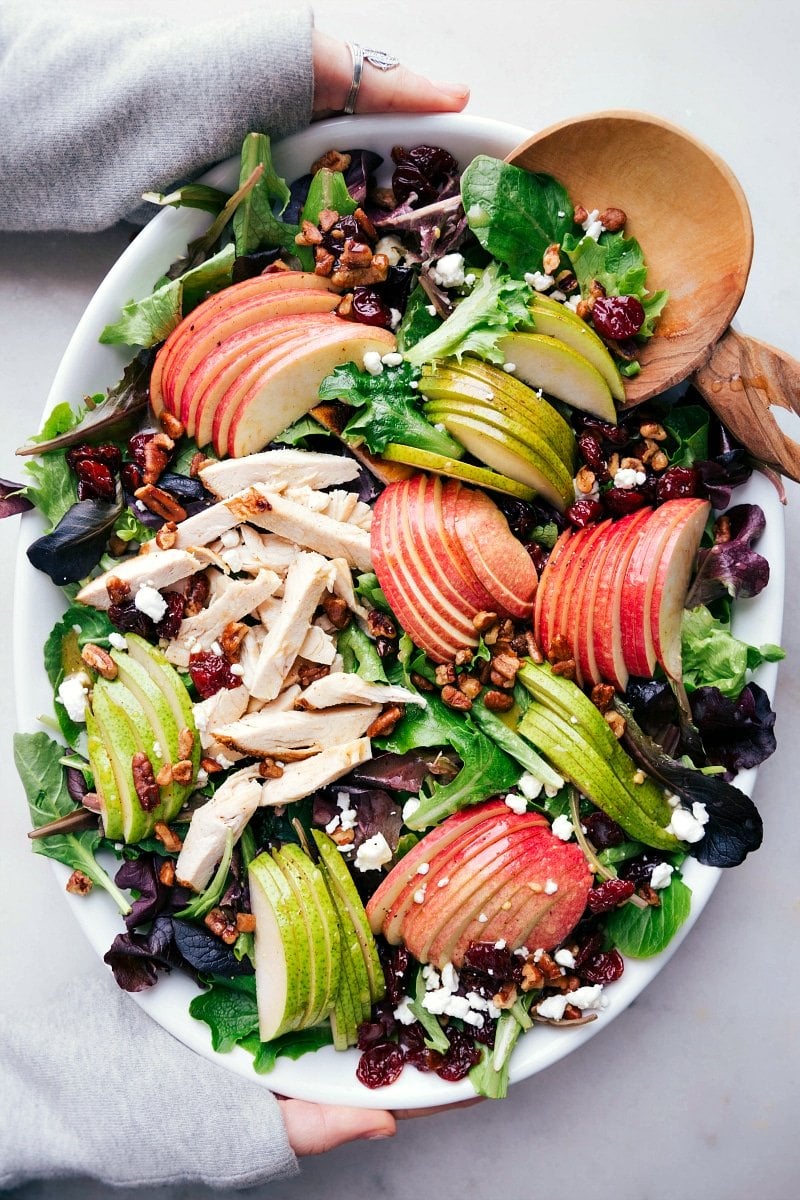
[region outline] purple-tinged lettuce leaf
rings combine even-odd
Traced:
[[[34,507],[33,502],[25,496],[25,485],[0,479],[0,519],[27,511]]]
[[[769,565],[766,559],[752,549],[752,545],[762,534],[766,524],[765,515],[758,504],[743,504],[732,507],[717,523],[716,528],[724,521],[729,532],[728,540],[717,540],[713,546],[699,550],[697,571],[686,601],[686,608],[693,608],[727,595],[736,598],[748,598],[759,594],[769,581]]]
[[[386,791],[376,788],[355,787],[341,782],[314,797],[312,821],[315,825],[324,828],[342,811],[337,802],[339,797],[347,797],[347,807],[355,811],[356,817],[353,846],[355,850],[365,841],[379,833],[383,835],[392,851],[396,850],[402,825],[401,804]]]
[[[181,966],[181,958],[174,944],[172,921],[170,917],[161,915],[156,918],[149,932],[145,935],[126,933],[117,935],[103,960],[111,969],[118,986],[126,991],[137,992],[149,988],[157,982],[159,969],[169,973],[173,967]]]
[[[227,977],[250,975],[254,972],[248,958],[237,960],[232,946],[227,945],[219,938],[203,927],[177,919],[173,919],[173,928],[175,944],[181,956],[192,969],[206,976],[210,974]]]
[[[694,721],[699,731],[710,763],[722,765],[726,768],[726,777],[730,778],[741,770],[757,766],[768,758],[777,749],[774,731],[775,715],[765,691],[758,685],[752,682],[745,686],[736,700],[724,696],[716,687],[703,687],[696,690],[690,699]]]
[[[158,871],[161,863],[155,855],[144,853],[133,859],[124,861],[115,875],[115,882],[119,887],[137,892],[139,897],[133,901],[130,912],[124,920],[129,931],[139,926],[150,922],[166,908],[172,888],[160,882]]]
[[[403,754],[383,753],[353,770],[348,777],[350,781],[407,793],[418,794],[427,776],[433,773],[441,776],[446,773],[453,778],[458,772],[460,766],[438,750],[415,749]]]
[[[727,508],[730,502],[732,491],[746,482],[752,473],[752,466],[746,451],[742,449],[734,449],[713,459],[697,461],[693,464],[701,479],[702,493],[711,503],[717,511]]]
[[[52,532],[44,535],[32,543],[27,551],[27,557],[35,568],[44,572],[59,586],[80,581],[98,564],[105,550],[108,538],[121,511],[121,505],[99,500],[84,500],[76,503],[69,508]]]

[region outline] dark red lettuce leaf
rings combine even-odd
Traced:
[[[353,830],[354,836],[354,849],[378,833],[382,833],[393,852],[398,844],[402,823],[401,802],[380,788],[362,788],[340,783],[314,797],[312,821],[316,825],[324,828],[341,811],[336,801],[340,794],[347,794],[348,806],[356,811],[356,824]]]
[[[33,503],[22,493],[26,485],[0,479],[0,519],[26,511],[34,507]]]
[[[769,564],[765,558],[752,550],[752,543],[760,537],[766,525],[765,515],[758,504],[741,504],[730,509],[726,516],[730,526],[730,540],[716,542],[713,546],[699,550],[697,571],[686,602],[687,609],[706,604],[726,595],[736,598],[748,598],[759,594],[769,581]]]
[[[124,861],[115,875],[115,883],[121,888],[138,892],[138,898],[133,901],[130,913],[125,918],[126,927],[131,930],[152,920],[166,908],[172,888],[161,883],[158,873],[163,860],[151,853],[144,853],[134,859]]]
[[[419,792],[424,781],[431,772],[432,765],[440,766],[445,758],[439,750],[424,750],[420,749],[401,754],[393,753],[383,753],[353,770],[347,779],[360,784],[370,784],[391,790],[415,794]],[[457,772],[457,766],[453,764],[453,775]]]
[[[205,929],[192,923],[174,918],[172,922],[175,944],[185,962],[196,971],[205,975],[212,974],[227,977],[253,974],[253,968],[248,958],[237,959],[231,946],[226,945],[222,940]]]
[[[120,513],[122,507],[115,503],[96,500],[83,500],[70,507],[53,531],[35,540],[26,552],[32,565],[47,574],[59,586],[81,580],[97,565],[104,552],[115,521]]]
[[[758,685],[752,682],[746,685],[736,700],[725,697],[716,687],[701,687],[691,694],[690,700],[694,721],[700,733],[709,763],[724,765],[729,779],[738,771],[759,765],[776,750],[776,741],[774,731],[775,715],[765,691]]]
[[[158,916],[147,934],[126,933],[117,935],[103,960],[111,969],[118,986],[124,990],[134,992],[145,990],[157,982],[159,969],[166,972],[181,965],[181,958],[174,944],[172,920],[169,916]]]

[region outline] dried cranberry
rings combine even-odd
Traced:
[[[589,838],[596,849],[602,850],[619,845],[625,840],[625,833],[619,825],[603,812],[598,811],[591,814],[582,821]]]
[[[365,1051],[384,1041],[386,1036],[382,1024],[378,1021],[371,1021],[369,1022],[364,1022],[358,1026],[357,1035],[357,1045],[359,1050]]]
[[[241,679],[232,674],[229,663],[226,658],[209,651],[192,654],[189,665],[189,673],[198,692],[203,699],[207,699],[223,688],[232,689],[241,685]]]
[[[359,322],[366,325],[382,327],[387,329],[391,327],[392,318],[390,308],[383,300],[375,288],[364,286],[354,288],[352,310],[354,315]]]
[[[392,189],[398,204],[403,204],[416,195],[411,207],[419,207],[435,200],[448,178],[457,175],[458,164],[451,154],[442,148],[425,145],[420,145],[411,149],[396,147],[392,150],[392,158],[396,165],[392,178]]]
[[[464,958],[464,966],[472,970],[488,976],[497,981],[504,981],[513,978],[515,964],[514,957],[508,948],[497,948],[493,942],[473,942],[468,946]]]
[[[135,633],[152,642],[156,640],[155,627],[152,619],[136,607],[133,600],[129,599],[117,604],[112,604],[107,611],[109,619],[116,629],[124,633]]]
[[[85,459],[104,464],[112,472],[116,472],[119,468],[121,460],[121,452],[118,447],[112,444],[103,444],[96,446],[82,444],[70,448],[66,453],[66,459],[69,466],[75,471],[78,462]]]
[[[606,460],[599,437],[593,432],[586,431],[578,437],[578,446],[585,463],[594,471],[599,473],[604,471],[606,466]]]
[[[408,951],[403,945],[392,947],[390,953],[384,963],[383,968],[387,994],[389,1000],[393,1007],[397,1007],[406,992],[404,981],[409,968],[410,958]]]
[[[362,1054],[356,1069],[356,1076],[363,1085],[371,1089],[375,1089],[389,1085],[395,1081],[401,1073],[404,1065],[404,1054],[398,1045],[384,1043],[371,1047]]]
[[[581,965],[580,974],[583,979],[592,984],[605,984],[613,982],[620,978],[624,970],[624,961],[617,950],[613,949],[607,952],[599,952]]]
[[[649,884],[653,868],[665,860],[665,856],[655,850],[649,850],[640,855],[621,864],[618,869],[620,877],[630,881],[636,887],[644,883]]]
[[[691,498],[698,494],[700,483],[700,473],[692,467],[674,466],[669,468],[659,477],[657,487],[657,498],[660,503],[681,498]]]
[[[588,895],[588,907],[592,913],[597,914],[609,911],[633,895],[635,889],[633,883],[627,880],[616,878],[606,880],[599,885],[590,889]]]
[[[160,639],[173,640],[177,637],[183,617],[184,603],[184,597],[178,592],[169,592],[162,595],[167,605],[166,611],[160,622],[156,626],[156,634]]]
[[[474,1037],[461,1030],[454,1028],[448,1031],[449,1048],[436,1072],[442,1078],[448,1081],[455,1082],[465,1077],[473,1066],[479,1062],[481,1055],[474,1043]]]
[[[141,468],[133,463],[124,463],[121,468],[120,475],[123,487],[127,492],[132,494],[143,485],[143,473]]]
[[[636,488],[627,489],[612,487],[603,494],[603,499],[607,509],[612,516],[619,517],[629,514],[645,506],[647,502],[646,496]]]
[[[400,1043],[403,1049],[405,1061],[415,1067],[419,1071],[427,1073],[437,1070],[443,1060],[442,1054],[427,1047],[425,1043],[426,1032],[420,1024],[416,1022],[400,1028]]]
[[[113,501],[116,496],[116,485],[114,477],[108,466],[101,462],[95,460],[83,458],[78,460],[75,466],[75,471],[78,477],[78,487],[77,492],[79,500],[95,499]]]
[[[591,498],[582,498],[568,507],[565,512],[566,519],[574,526],[578,528],[583,528],[599,520],[603,515],[603,506],[598,500]]]
[[[143,469],[146,467],[145,456],[145,450],[147,445],[155,436],[155,431],[137,433],[130,438],[128,444],[128,453],[135,463]]]
[[[634,336],[641,328],[645,319],[645,312],[639,300],[632,296],[598,297],[592,309],[592,319],[595,327],[602,336],[616,340],[622,340]]]
[[[576,968],[579,973],[584,963],[589,961],[597,955],[602,950],[603,938],[601,932],[595,931],[580,946],[575,956]]]
[[[494,1046],[496,1037],[497,1027],[497,1019],[491,1019],[484,1014],[484,1024],[480,1027],[472,1027],[471,1033],[475,1041],[490,1048]]]
[[[511,497],[498,497],[499,506],[505,516],[511,531],[515,537],[522,541],[527,540],[533,527],[535,519],[534,509],[527,502]]]
[[[537,542],[533,541],[527,543],[525,547],[536,569],[537,574],[541,574],[547,562],[549,555],[546,549]]]

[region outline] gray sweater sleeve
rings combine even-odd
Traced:
[[[69,987],[57,1000],[13,1018],[0,1015],[0,1188],[10,1188],[29,1181],[84,1177],[132,1187],[201,1182],[214,1187],[241,1188],[297,1173],[297,1163],[288,1142],[277,1100],[268,1091],[194,1054],[161,1028],[110,980],[99,974]]]
[[[253,128],[281,138],[310,122],[313,87],[310,11],[302,5],[277,9],[266,0],[251,10],[238,5],[234,20],[223,5],[217,17],[186,23],[186,12],[160,17],[121,14],[120,8],[85,8],[79,0],[54,5],[6,0],[0,6],[0,225],[7,230],[99,230],[133,213],[144,190],[164,190],[238,151],[244,135]]]

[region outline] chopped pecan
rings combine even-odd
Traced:
[[[148,510],[168,521],[180,522],[186,519],[187,512],[169,492],[148,483],[137,489],[134,493],[135,498],[145,505]]]
[[[591,310],[592,306],[585,300],[581,299],[578,303],[575,310],[577,315],[586,322],[591,314]]]
[[[494,712],[504,712],[508,711],[513,707],[514,699],[512,694],[498,690],[493,689],[486,692],[483,698],[483,703],[488,710]]]
[[[365,736],[370,737],[386,736],[392,733],[400,719],[405,715],[405,707],[395,704],[386,706],[370,725],[367,729]]]
[[[323,238],[321,230],[309,220],[303,220],[301,226],[301,230],[295,237],[295,243],[300,246],[321,245]]]
[[[335,149],[330,149],[322,154],[311,166],[310,171],[312,175],[323,169],[344,173],[350,167],[352,160],[352,156],[348,154]]]
[[[615,207],[609,207],[602,212],[599,219],[606,230],[610,232],[617,232],[623,229],[627,220],[627,216],[625,212],[619,208]]]
[[[320,212],[318,222],[320,230],[324,233],[329,232],[334,226],[338,222],[340,214],[336,210],[330,209],[324,209]]]
[[[605,713],[610,707],[614,699],[615,689],[610,685],[601,683],[594,686],[591,693],[591,702],[598,708],[601,713]]]
[[[500,687],[512,685],[521,666],[521,660],[515,655],[511,653],[499,653],[492,658],[492,669],[490,677],[495,684]]]
[[[535,959],[535,963],[539,968],[549,983],[562,978],[561,969],[550,954],[546,951],[536,952]]]
[[[270,757],[266,757],[260,761],[259,766],[258,773],[261,778],[279,778],[284,774],[284,769]]]
[[[490,629],[497,625],[499,616],[495,613],[487,610],[480,610],[473,618],[472,623],[477,632],[484,634]]]
[[[201,469],[208,465],[213,461],[198,451],[193,455],[189,465],[189,476],[192,478],[197,478]]]
[[[172,859],[167,858],[162,863],[159,869],[158,876],[160,882],[165,886],[172,887],[175,882],[175,865]]]
[[[653,456],[650,462],[650,466],[654,472],[663,472],[669,464],[669,459],[665,452],[659,449]]]
[[[572,658],[572,651],[569,643],[566,637],[562,634],[556,634],[551,640],[547,655],[547,659],[551,664],[560,661],[565,661]]]
[[[492,998],[492,1002],[496,1008],[503,1009],[511,1009],[516,1002],[517,998],[517,986],[512,982],[507,982],[502,985],[497,993]]]
[[[87,666],[105,679],[110,680],[116,678],[118,671],[117,665],[107,651],[93,643],[86,643],[81,650],[81,659]]]
[[[411,681],[418,690],[422,692],[430,692],[434,690],[434,686],[428,679],[416,672],[411,671],[410,676]]]
[[[353,829],[343,829],[340,827],[334,830],[330,835],[333,841],[338,845],[351,845],[355,839],[355,835]]]
[[[157,532],[155,536],[156,545],[161,549],[170,549],[175,546],[177,539],[177,524],[173,521],[166,521]]]
[[[465,674],[460,677],[458,681],[459,690],[471,700],[477,698],[482,688],[482,685],[479,679],[471,675]]]
[[[640,427],[640,437],[658,442],[666,440],[668,435],[663,425],[653,422],[644,422]]]
[[[581,494],[586,495],[592,492],[596,482],[596,474],[587,466],[582,466],[575,477],[575,485],[577,489]]]
[[[571,680],[575,680],[576,668],[576,664],[574,659],[571,658],[566,660],[560,660],[552,665],[551,670],[554,675]]]
[[[435,682],[437,686],[442,687],[455,683],[456,676],[455,665],[452,663],[438,664],[435,669]]]
[[[588,212],[584,206],[579,204],[575,205],[573,214],[575,223],[581,225],[588,219]]]
[[[303,689],[307,687],[313,682],[330,674],[330,667],[325,665],[308,662],[304,660],[297,660],[297,681]]]
[[[389,616],[377,609],[372,609],[368,612],[367,621],[368,629],[371,636],[375,638],[382,637],[394,640],[398,637],[396,626]]]
[[[182,848],[183,844],[181,838],[164,822],[156,822],[154,826],[154,835],[162,844],[167,851],[174,852],[179,852]]]
[[[389,212],[396,207],[396,199],[393,191],[391,187],[376,187],[372,193],[371,198],[377,207]]]
[[[130,587],[128,583],[116,576],[110,575],[106,582],[106,589],[110,602],[115,605],[120,604],[127,600],[130,594]]]
[[[552,243],[546,249],[543,256],[543,272],[548,275],[553,275],[559,268],[561,252],[559,243]]]
[[[193,762],[189,759],[183,759],[173,764],[172,771],[173,779],[180,784],[187,784],[191,782],[193,775]]]
[[[229,662],[234,663],[239,661],[242,643],[249,629],[249,625],[236,621],[230,621],[219,636],[219,643],[225,657]]]
[[[545,978],[543,972],[534,964],[532,960],[526,960],[522,968],[522,973],[521,990],[525,992],[544,987]]]
[[[722,514],[716,520],[713,527],[714,540],[716,544],[722,544],[730,542],[732,538],[730,519],[727,514]]]
[[[210,590],[210,584],[205,572],[191,576],[187,583],[184,598],[184,618],[196,615],[204,609],[208,601]]]
[[[441,697],[443,702],[455,710],[464,711],[469,711],[472,707],[472,701],[457,688],[451,685],[446,685],[441,692]]]
[[[136,793],[142,808],[146,812],[151,812],[158,807],[160,800],[160,795],[152,765],[147,755],[143,751],[138,751],[133,754],[131,761],[131,770]]]
[[[374,224],[364,210],[358,206],[353,215],[357,224],[366,238],[371,241],[375,240],[377,236],[377,231]]]
[[[643,462],[638,458],[630,456],[626,456],[621,459],[620,465],[621,469],[629,469],[638,472],[643,471]]]
[[[145,485],[155,485],[168,464],[171,453],[174,448],[175,442],[165,433],[158,433],[144,444],[144,464],[143,477]]]
[[[239,932],[236,925],[236,920],[232,910],[221,907],[215,907],[209,911],[204,918],[204,923],[209,930],[226,944],[231,945],[237,940]]]
[[[159,419],[160,423],[166,435],[174,442],[183,436],[185,432],[185,428],[182,422],[174,415],[166,410],[161,413]]]
[[[373,255],[371,247],[367,243],[358,241],[353,238],[346,238],[337,269],[350,268],[366,268],[371,266]]]
[[[66,891],[71,894],[82,895],[87,895],[93,890],[93,882],[86,874],[78,869],[75,869],[71,874],[66,885]]]
[[[353,318],[353,301],[354,297],[352,292],[348,292],[343,295],[341,300],[335,310],[337,316],[344,319],[349,319]]]
[[[467,666],[472,660],[474,656],[473,650],[468,647],[464,647],[456,651],[454,662],[456,668]]]
[[[178,751],[181,758],[185,759],[190,757],[194,746],[195,736],[193,731],[187,727],[183,727],[179,730],[178,741]]]
[[[575,1005],[568,1003],[565,1007],[562,1020],[569,1021],[575,1021],[583,1018],[582,1010]]]
[[[604,718],[609,725],[615,737],[619,740],[624,734],[626,725],[624,717],[619,713],[613,710],[604,713]]]
[[[200,763],[200,768],[205,771],[207,775],[212,775],[220,773],[223,771],[223,767],[214,759],[209,757],[202,757]]]
[[[332,274],[336,261],[333,254],[323,247],[319,246],[315,250],[315,274],[327,277]]]
[[[339,290],[349,290],[357,286],[368,286],[373,284],[385,282],[389,269],[389,260],[385,254],[376,254],[372,257],[370,265],[361,267],[347,266],[335,267],[331,275],[331,282]]]
[[[657,890],[653,889],[651,885],[647,883],[641,883],[636,890],[638,896],[645,901],[648,906],[655,907],[660,907],[661,903],[661,899]]]
[[[236,928],[239,933],[254,933],[256,926],[256,919],[252,913],[243,913],[241,912],[236,914]]]
[[[160,769],[156,775],[156,781],[161,788],[169,786],[173,781],[173,771],[171,763],[165,763]]]

